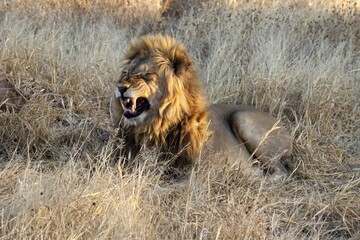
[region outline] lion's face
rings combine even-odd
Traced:
[[[119,126],[120,123],[131,128],[139,135],[144,135],[156,138],[161,142],[163,137],[167,136],[169,129],[189,121],[198,114],[204,112],[205,106],[205,102],[203,97],[201,83],[198,78],[195,70],[183,45],[176,43],[174,38],[155,35],[150,35],[132,41],[131,45],[124,57],[124,61],[120,69],[121,73],[115,89],[115,97],[112,102],[111,110],[114,126]],[[199,121],[195,117],[194,121]]]
[[[157,117],[160,102],[163,96],[160,82],[161,78],[158,73],[158,67],[151,64],[152,60],[151,58],[142,61],[138,58],[136,58],[131,61],[129,61],[123,65],[121,74],[115,90],[116,96],[120,101],[123,113],[124,124],[131,126],[136,126],[151,121],[156,115]]]

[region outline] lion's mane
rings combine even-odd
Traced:
[[[129,49],[125,54],[125,61],[130,62],[135,58],[145,59],[151,56],[151,63],[158,67],[159,85],[162,85],[164,90],[162,99],[159,104],[157,115],[153,117],[151,121],[135,126],[129,127],[125,130],[130,137],[133,137],[136,143],[147,143],[155,146],[166,152],[180,153],[180,158],[189,161],[193,161],[199,154],[206,136],[208,126],[206,105],[201,82],[198,77],[195,67],[192,65],[191,60],[183,45],[178,43],[172,38],[168,36],[150,35],[132,41]]]

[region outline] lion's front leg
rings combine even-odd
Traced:
[[[128,136],[124,135],[124,134],[120,129],[118,134],[114,148],[114,155],[112,165],[114,165],[119,162],[120,162],[121,166],[125,168],[129,168],[131,165],[136,156],[140,150],[140,146],[137,145],[134,139]]]
[[[280,158],[284,156],[288,156],[292,153],[293,145],[293,139],[284,127],[280,126],[279,121],[266,113],[254,110],[247,110],[233,113],[230,117],[230,124],[235,136],[240,140],[244,142],[246,147],[253,156],[258,159],[264,167],[264,169],[275,175],[286,177],[287,175],[287,171],[280,162]]]

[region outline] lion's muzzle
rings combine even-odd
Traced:
[[[118,84],[115,89],[115,96],[120,99],[122,107],[124,111],[124,117],[129,118],[133,118],[138,116],[149,109],[150,105],[148,99],[145,97],[136,97],[136,94],[131,94],[131,91],[127,92],[127,88],[124,87],[119,84]]]

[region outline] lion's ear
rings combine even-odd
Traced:
[[[188,69],[190,67],[191,63],[190,59],[188,55],[185,51],[184,49],[176,49],[174,52],[172,62],[172,68],[176,76],[179,77],[183,75]]]

